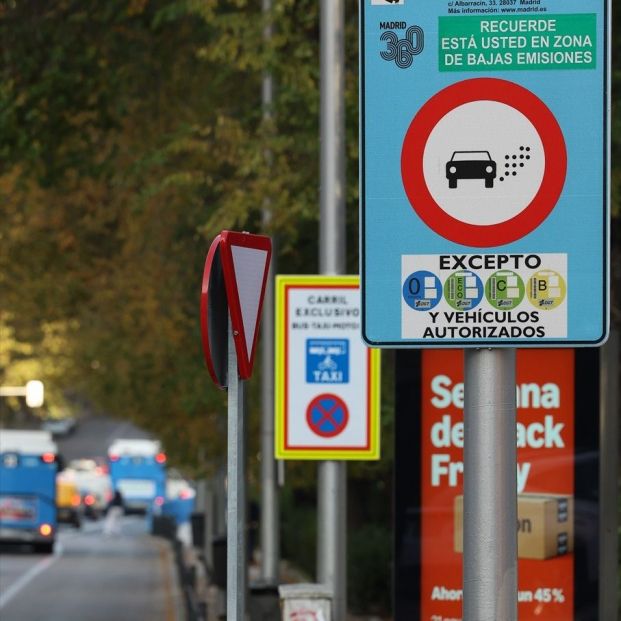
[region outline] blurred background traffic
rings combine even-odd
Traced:
[[[195,492],[192,484],[168,465],[161,444],[133,425],[98,416],[80,420],[73,418],[40,421],[38,429],[2,429],[0,436],[0,613],[3,619],[87,619],[108,618],[112,613],[123,619],[144,618],[185,618],[179,595],[170,548],[154,537],[166,535],[192,545],[191,519],[194,507]],[[152,589],[160,590],[166,601],[157,595],[153,597]],[[33,427],[36,423],[33,417],[27,417]],[[53,564],[53,571],[43,571]]]

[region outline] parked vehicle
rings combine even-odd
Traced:
[[[75,483],[81,496],[85,516],[92,519],[96,519],[102,516],[113,495],[111,481],[107,464],[103,458],[84,458],[69,461],[67,470],[71,472]]]
[[[173,516],[177,525],[189,522],[194,509],[196,492],[192,486],[180,473],[173,469],[169,469],[166,484],[166,498],[162,508],[162,514]]]
[[[84,507],[82,501],[82,497],[75,479],[73,472],[68,470],[64,470],[58,474],[56,481],[57,499],[56,503],[57,507],[57,518],[59,523],[67,523],[72,525],[77,528],[81,527],[82,521],[84,514]]]
[[[57,448],[49,432],[24,430],[0,430],[0,541],[33,543],[35,551],[46,553],[52,553],[57,530],[56,492],[57,456]]]

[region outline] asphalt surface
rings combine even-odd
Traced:
[[[103,416],[90,416],[78,420],[77,428],[70,435],[54,438],[64,459],[68,461],[74,459],[85,457],[105,457],[109,446],[113,441],[120,438],[135,439],[145,439],[150,437],[147,433],[129,422],[118,420]]]
[[[148,536],[144,517],[123,517],[119,536],[103,536],[103,522],[86,522],[80,530],[61,527],[53,555],[34,554],[28,546],[13,547],[5,544],[0,549],[0,620],[5,621],[180,621],[184,619],[172,553],[166,540]]]

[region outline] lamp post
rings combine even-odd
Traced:
[[[25,397],[26,403],[31,408],[41,407],[44,402],[44,383],[38,380],[32,380],[27,382],[25,386],[8,386],[0,387],[0,397]]]

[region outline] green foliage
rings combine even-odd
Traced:
[[[385,615],[390,611],[392,590],[390,584],[392,557],[392,533],[388,528],[375,524],[368,524],[349,531],[348,538],[348,603],[353,612],[378,615]]]
[[[38,343],[36,347],[30,342],[21,341],[17,338],[9,315],[0,311],[0,377],[0,386],[24,386],[29,380],[36,379],[43,381],[46,388],[46,400],[52,404],[46,409],[52,417],[60,417],[69,406],[61,389],[64,374],[69,366],[69,362],[65,349],[67,341],[67,334],[72,326],[60,323],[44,323],[39,328]],[[22,398],[9,398],[2,404],[8,412],[17,412],[24,406]],[[3,406],[0,411],[5,411]]]
[[[203,21],[185,10],[174,16],[164,10],[171,5],[156,2],[60,3],[23,2],[2,7],[0,33],[6,51],[0,83],[0,130],[10,138],[6,143],[0,179],[1,256],[0,277],[11,326],[18,340],[28,342],[53,366],[58,358],[41,337],[41,326],[53,321],[68,326],[63,357],[69,360],[62,377],[56,377],[56,394],[78,391],[115,415],[131,418],[163,438],[173,459],[197,467],[217,459],[223,445],[218,423],[223,408],[224,394],[208,387],[201,357],[197,315],[199,288],[206,243],[197,232],[209,210],[208,177],[221,175],[207,140],[217,117],[209,112],[214,92],[208,81],[212,66],[196,60],[196,49],[208,34]],[[19,360],[13,355],[7,364],[12,369]],[[37,37],[25,36],[30,29],[39,32]],[[48,403],[55,408],[54,390]]]
[[[181,436],[188,442],[177,457],[189,464],[216,460],[222,446],[223,393],[210,386],[202,364],[198,326],[198,297],[202,264],[210,239],[223,228],[259,230],[266,205],[271,212],[263,230],[279,238],[279,271],[309,273],[317,270],[319,72],[318,67],[318,6],[309,0],[276,2],[273,15],[274,36],[268,46],[262,37],[265,18],[256,2],[124,0],[74,2],[26,0],[0,3],[0,39],[4,47],[0,81],[0,131],[4,138],[0,169],[0,204],[1,232],[0,279],[12,329],[20,340],[41,347],[39,327],[47,321],[70,325],[63,355],[70,361],[56,392],[79,391],[108,411],[129,418],[170,440],[171,458]],[[347,102],[349,151],[348,224],[353,242],[357,225],[357,144],[356,45],[348,47]],[[269,118],[261,109],[261,81],[266,67],[273,73],[277,95]],[[354,0],[348,3],[347,41],[356,41],[357,15]],[[356,242],[349,247],[350,268],[357,271]],[[251,400],[253,426],[257,424],[258,398]]]
[[[306,488],[294,487],[289,482],[280,495],[281,521],[281,556],[290,560],[298,567],[311,576],[315,575],[317,523],[315,514],[312,509],[316,504],[316,493],[310,485]]]

